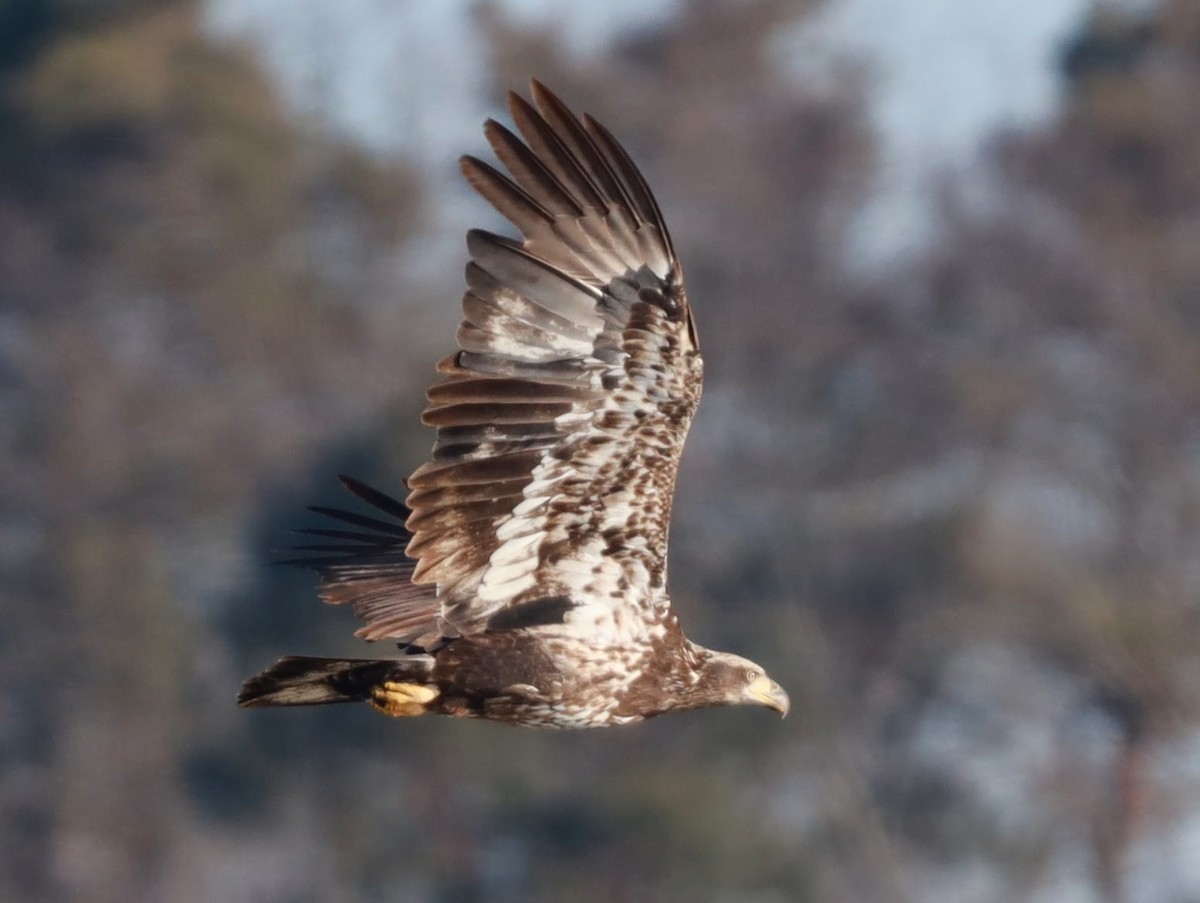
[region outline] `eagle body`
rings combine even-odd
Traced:
[[[451,644],[437,655],[432,676],[440,691],[436,708],[437,713],[483,718],[528,726],[562,728],[595,727],[631,723],[658,713],[654,703],[636,689],[655,653],[626,644],[610,647],[596,647],[567,636],[549,636],[518,631]]]
[[[456,352],[442,361],[422,420],[438,432],[430,460],[410,475],[405,503],[346,476],[341,481],[372,513],[314,507],[331,525],[299,531],[322,539],[290,562],[317,572],[325,602],[350,605],[365,624],[357,634],[370,641],[393,640],[403,652],[400,658],[347,660],[291,656],[246,682],[238,701],[243,707],[365,701],[391,716],[440,714],[556,728],[620,725],[675,710],[747,702],[787,712],[787,694],[756,665],[736,655],[706,649],[686,639],[672,608],[666,585],[668,527],[680,455],[701,394],[703,367],[682,273],[660,210],[639,171],[609,132],[588,116],[579,118],[535,80],[532,104],[512,93],[509,107],[521,137],[490,120],[484,130],[507,174],[469,156],[461,164],[469,182],[522,232],[521,241],[477,230],[467,234],[466,290]]]

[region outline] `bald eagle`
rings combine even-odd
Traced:
[[[407,504],[346,476],[344,487],[374,509],[371,514],[314,507],[331,525],[303,531],[322,539],[291,562],[316,571],[325,602],[349,605],[364,622],[358,637],[398,642],[403,655],[386,659],[287,657],[244,684],[238,704],[247,707],[305,705],[362,701],[391,716],[440,714],[543,727],[576,728],[634,723],[669,711],[738,704],[763,705],[786,715],[789,696],[759,665],[731,653],[710,650],[687,640],[672,609],[666,585],[668,525],[680,453],[701,393],[702,363],[680,265],[659,207],[632,159],[605,128],[587,115],[578,118],[550,91],[534,80],[531,103],[510,93],[509,108],[519,136],[494,120],[484,131],[506,173],[468,155],[460,163],[468,182],[522,233],[521,241],[477,229],[467,234],[466,286],[456,352],[441,361],[422,420],[437,430],[432,457],[407,480]]]

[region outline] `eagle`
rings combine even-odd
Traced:
[[[467,181],[523,235],[520,241],[481,230],[470,230],[458,350],[441,361],[421,420],[437,430],[432,456],[408,478],[406,504],[349,476],[340,480],[372,513],[314,506],[327,525],[299,531],[318,538],[289,562],[315,571],[324,601],[349,606],[362,621],[359,638],[397,642],[402,654],[381,660],[287,656],[243,685],[238,701],[243,708],[365,702],[389,716],[450,715],[547,728],[601,727],[638,722],[667,712],[739,704],[761,705],[787,715],[789,696],[759,665],[735,654],[707,649],[685,637],[666,591],[668,527],[680,454],[701,394],[702,362],[682,271],[659,206],[632,159],[606,128],[586,114],[579,118],[551,91],[534,79],[530,102],[511,92],[507,102],[517,133],[490,119],[483,132],[507,174],[469,155],[459,161]]]

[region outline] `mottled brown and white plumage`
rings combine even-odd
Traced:
[[[507,175],[471,156],[461,160],[465,177],[524,237],[519,241],[478,230],[468,233],[467,285],[456,353],[443,360],[422,421],[438,430],[432,457],[409,478],[407,506],[348,477],[342,482],[378,512],[368,515],[328,508],[314,510],[354,527],[304,531],[335,542],[305,547],[312,556],[294,561],[319,573],[325,601],[350,605],[365,624],[357,633],[368,640],[396,640],[406,652],[399,660],[284,659],[242,687],[241,705],[289,705],[364,700],[393,715],[451,714],[548,727],[589,727],[634,722],[670,710],[752,702],[787,712],[787,695],[756,665],[735,655],[707,650],[686,639],[670,606],[666,585],[667,537],[675,480],[683,444],[701,394],[702,364],[679,262],[657,204],[637,168],[607,130],[586,115],[578,120],[556,96],[535,81],[532,104],[512,93],[509,107],[519,135],[490,120],[484,130]]]

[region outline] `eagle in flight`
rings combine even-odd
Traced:
[[[390,659],[284,658],[243,685],[238,704],[249,708],[363,701],[392,716],[441,714],[544,727],[580,728],[637,722],[666,712],[732,704],[764,705],[786,715],[789,696],[759,665],[731,653],[710,650],[687,640],[672,609],[666,585],[668,526],[679,457],[701,393],[702,363],[681,269],[661,212],[640,172],[607,129],[586,115],[579,119],[550,91],[534,80],[531,103],[512,93],[508,105],[519,135],[489,119],[484,132],[508,175],[471,156],[460,161],[467,180],[524,235],[521,241],[479,230],[471,231],[458,351],[441,361],[422,421],[437,429],[432,458],[410,475],[406,505],[349,477],[341,482],[374,510],[371,515],[330,508],[311,509],[337,523],[303,532],[321,538],[293,563],[316,571],[325,602],[349,605],[364,622],[360,638],[397,641],[404,654]]]

